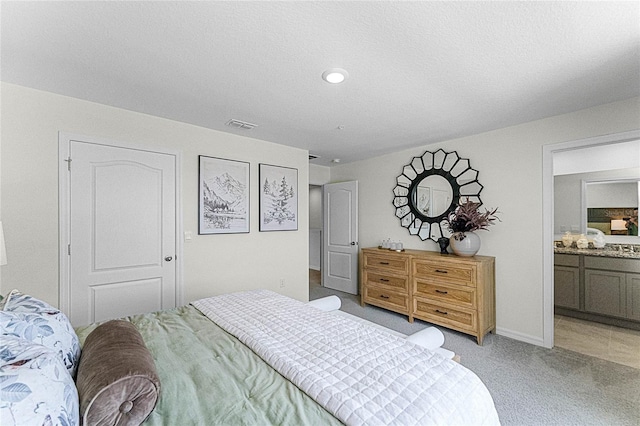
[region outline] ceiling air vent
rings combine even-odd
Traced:
[[[258,125],[247,122],[235,119],[232,119],[227,122],[226,123],[227,126],[240,129],[246,130],[250,130],[256,127]]]

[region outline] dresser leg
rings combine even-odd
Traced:
[[[414,319],[412,315],[409,315],[408,317],[408,321],[409,323],[413,323],[414,321]]]

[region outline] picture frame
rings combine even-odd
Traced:
[[[261,232],[268,231],[294,231],[298,230],[298,170],[294,168],[264,164],[259,164],[259,229]]]
[[[246,162],[199,155],[199,208],[198,233],[202,235],[217,234],[250,233],[249,207],[250,173],[250,164]]]

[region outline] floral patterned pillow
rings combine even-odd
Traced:
[[[22,338],[45,346],[55,351],[59,356],[73,378],[75,376],[80,354],[80,347],[78,338],[66,315],[55,308],[37,299],[14,290],[7,296],[4,310],[0,311],[0,328],[3,335],[9,335]]]
[[[7,296],[0,305],[0,309],[5,311],[26,312],[38,313],[47,312],[60,312],[59,310],[48,304],[29,295],[24,294],[14,288]]]
[[[0,405],[0,422],[3,426],[16,425],[67,425],[74,426],[79,424],[79,406],[77,390],[72,378],[54,351],[41,345],[11,336],[2,336],[0,343],[0,389],[2,396],[2,401]]]

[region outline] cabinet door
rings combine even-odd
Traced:
[[[619,317],[626,317],[626,298],[627,294],[626,287],[626,274],[617,272],[585,269],[585,310],[590,312]]]
[[[629,273],[626,274],[627,280],[626,279],[627,289],[627,318],[635,320],[640,320],[640,274],[633,274]]]
[[[579,278],[579,268],[562,266],[554,266],[554,302],[555,306],[576,309],[580,309]]]

